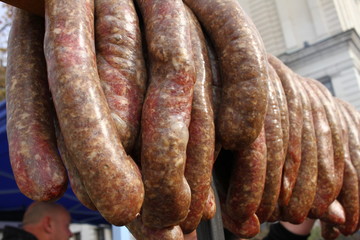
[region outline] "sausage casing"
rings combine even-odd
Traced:
[[[187,217],[191,200],[190,188],[184,176],[187,143],[188,144],[192,102],[195,79],[195,71],[191,44],[189,23],[183,2],[179,0],[137,0],[144,21],[150,68],[149,73],[150,78],[142,113],[142,140],[141,163],[145,189],[145,197],[142,212],[143,222],[147,227],[160,228],[177,225]]]
[[[48,71],[49,84],[65,145],[70,154],[76,159],[75,165],[79,172],[82,181],[88,193],[96,208],[106,220],[114,225],[124,225],[134,219],[140,211],[144,195],[144,189],[139,169],[130,157],[126,155],[110,113],[105,96],[101,87],[96,65],[94,38],[94,2],[90,0],[69,1],[59,0],[50,0],[45,2],[45,18],[46,22],[45,43],[45,54]]]
[[[51,95],[48,88],[46,66],[43,49],[44,25],[44,20],[40,17],[28,13],[19,9],[15,9],[11,32],[9,36],[8,57],[8,65],[6,73],[7,117],[7,134],[9,145],[9,150],[10,160],[16,183],[23,194],[31,199],[39,201],[47,201],[54,200],[62,196],[66,189],[68,180],[65,168],[57,151],[55,132],[52,118],[54,114],[53,105],[50,97]]]

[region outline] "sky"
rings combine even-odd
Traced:
[[[6,6],[10,6],[6,4],[1,2],[0,3],[0,50],[2,49],[6,49],[7,48],[8,36],[10,31],[11,25],[11,19],[9,19],[6,15],[6,10],[7,10]],[[2,51],[0,51],[0,63],[1,62],[6,65],[6,52]]]

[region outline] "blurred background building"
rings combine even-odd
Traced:
[[[239,0],[240,4],[254,22],[263,39],[266,48],[268,52],[278,57],[295,72],[303,76],[318,79],[332,91],[334,95],[344,100],[349,102],[360,111],[360,40],[359,36],[360,30],[360,0]]]

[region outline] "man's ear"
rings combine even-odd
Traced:
[[[52,232],[52,227],[53,229],[51,218],[50,216],[45,216],[42,221],[42,224],[45,232],[48,233]]]

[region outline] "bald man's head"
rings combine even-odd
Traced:
[[[65,208],[62,206],[58,204],[51,202],[34,202],[29,206],[24,215],[23,220],[23,226],[30,224],[34,224],[39,222],[42,218],[46,216],[50,216],[51,217],[60,212],[67,212]]]
[[[42,240],[68,240],[72,235],[69,226],[71,221],[71,217],[68,211],[62,206],[58,204],[49,202],[33,202],[28,208],[24,215],[23,220],[23,230],[24,230],[34,235],[37,239]]]

